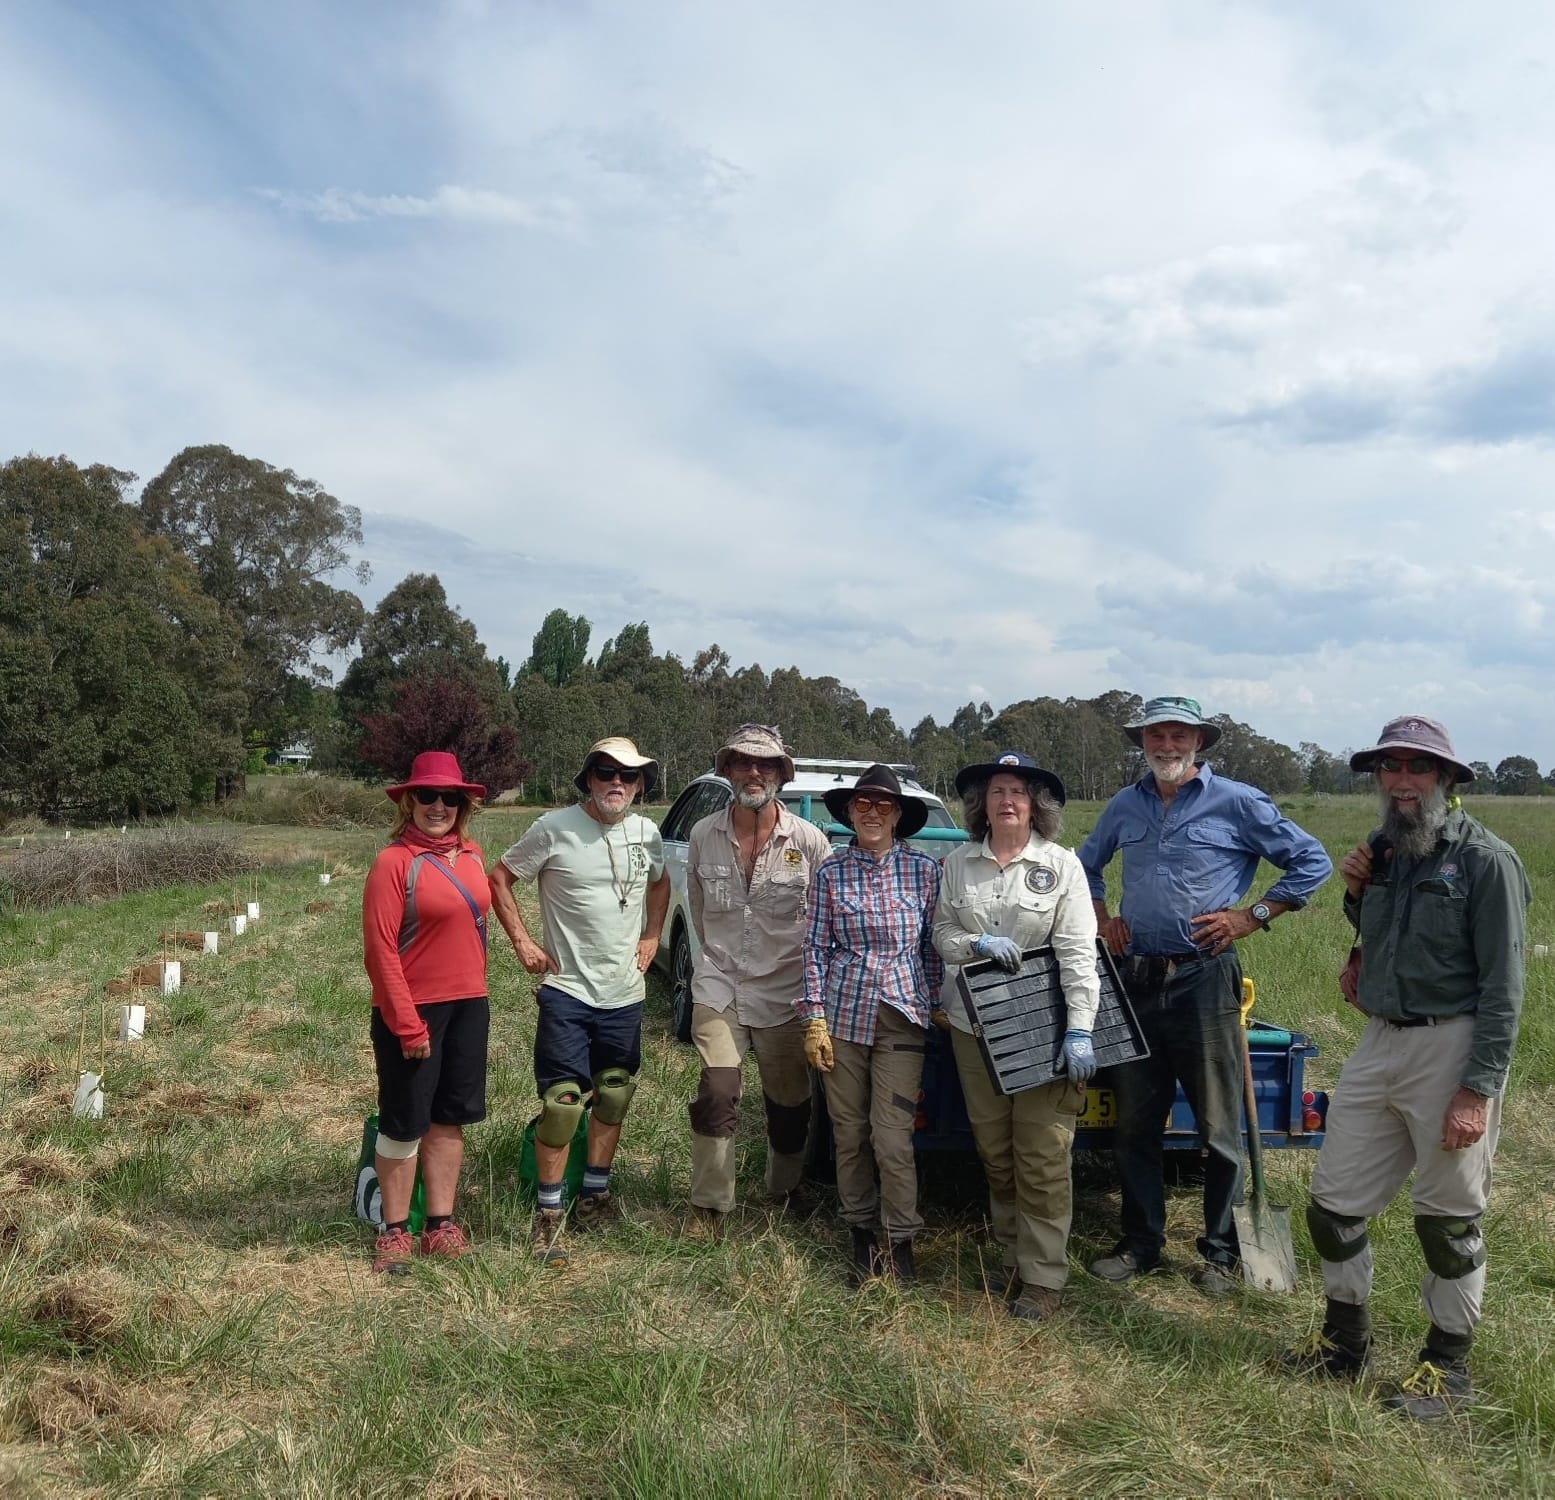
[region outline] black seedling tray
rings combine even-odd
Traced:
[[[1059,1064],[1067,1014],[1057,957],[1051,946],[1025,951],[1021,970],[1012,975],[990,960],[962,966],[956,979],[993,1081],[1003,1095],[1012,1095],[1064,1076]],[[1101,1001],[1091,1037],[1099,1069],[1148,1057],[1149,1051],[1110,952],[1097,941]]]

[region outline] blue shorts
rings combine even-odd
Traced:
[[[558,1082],[577,1082],[586,1092],[598,1071],[617,1066],[635,1075],[641,1067],[641,1042],[642,1002],[607,1010],[588,1005],[547,984],[536,995],[539,1012],[536,1032],[534,1065],[537,1088],[541,1095]]]

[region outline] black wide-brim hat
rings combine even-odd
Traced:
[[[1007,773],[1022,777],[1030,783],[1044,787],[1061,806],[1066,803],[1066,790],[1060,778],[1054,773],[1038,765],[1032,757],[1020,751],[1008,750],[1001,753],[994,761],[966,766],[957,772],[954,783],[957,796],[963,798],[968,787],[979,782],[988,783],[996,774]]]
[[[889,766],[877,763],[863,772],[852,787],[834,787],[824,794],[824,801],[835,819],[853,830],[848,804],[857,792],[874,791],[891,795],[898,801],[901,811],[894,833],[896,838],[908,839],[925,827],[928,817],[928,805],[923,799],[902,789],[899,779]]]

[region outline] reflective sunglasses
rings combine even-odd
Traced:
[[[606,783],[618,780],[627,785],[635,784],[641,779],[641,770],[611,765],[597,764],[591,768],[591,774],[594,778]]]
[[[1433,757],[1421,755],[1405,759],[1390,755],[1384,755],[1378,758],[1377,764],[1380,769],[1393,773],[1406,770],[1412,774],[1420,775],[1437,771],[1438,763]]]
[[[413,795],[420,806],[429,807],[441,801],[446,807],[457,811],[465,805],[466,797],[462,791],[432,788],[413,788]]]
[[[856,796],[850,799],[850,807],[856,814],[874,811],[883,816],[887,815],[898,806],[897,801],[891,797],[875,798],[863,796]]]

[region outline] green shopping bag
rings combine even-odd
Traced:
[[[383,1220],[380,1185],[376,1171],[376,1146],[379,1118],[376,1111],[365,1118],[354,1195],[354,1211],[356,1216],[381,1231],[383,1227]],[[426,1219],[426,1205],[424,1185],[419,1162],[409,1210],[409,1231],[414,1234],[423,1230]]]
[[[564,1203],[570,1203],[578,1195],[587,1163],[587,1146],[589,1114],[585,1109],[570,1144],[568,1162],[565,1170],[563,1191]],[[527,1200],[532,1201],[537,1197],[538,1177],[536,1147],[536,1128],[540,1117],[536,1116],[526,1127],[522,1140],[518,1176],[519,1193]]]

